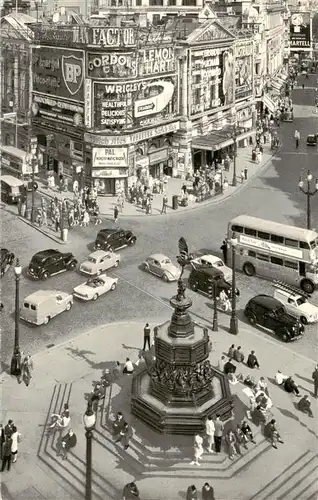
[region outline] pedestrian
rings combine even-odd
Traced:
[[[123,418],[122,412],[117,412],[116,418],[112,424],[113,432],[114,437],[117,438],[119,437],[120,433],[124,427],[125,422]]]
[[[239,363],[243,363],[245,358],[244,354],[241,351],[241,346],[238,346],[236,350],[235,348],[234,355],[233,359]]]
[[[220,415],[217,414],[214,423],[215,428],[214,437],[215,450],[216,454],[221,452],[222,436],[223,438],[224,425],[222,421],[220,419]]]
[[[58,208],[55,212],[55,231],[58,232],[60,228],[60,212]]]
[[[305,85],[306,84],[302,83],[302,89],[304,89]]]
[[[198,434],[196,434],[194,438],[194,460],[190,462],[190,465],[193,465],[200,466],[199,460],[201,459],[204,452],[203,447],[203,438]]]
[[[212,446],[213,448],[214,438],[215,426],[213,421],[212,416],[208,416],[208,417],[205,424],[205,432],[207,437],[208,451],[208,452],[212,453],[214,452]]]
[[[272,445],[273,448],[277,449],[277,444],[275,443],[279,442],[283,444],[283,442],[277,428],[275,419],[272,419],[269,423],[267,427],[264,432],[265,432],[266,435],[267,433]]]
[[[296,128],[294,135],[295,139],[296,149],[300,148],[299,147],[300,138],[300,134],[298,130]]]
[[[126,484],[123,491],[123,500],[140,500],[139,491],[135,483],[133,482]]]
[[[32,377],[32,373],[34,369],[34,365],[31,357],[29,354],[25,356],[25,357],[22,364],[22,377],[24,381],[26,386],[28,387],[30,383]]]
[[[13,426],[12,431],[13,429],[13,432],[11,436],[12,444],[11,448],[12,456],[12,463],[14,463],[17,461],[18,447],[18,443],[20,443],[22,439],[22,435],[17,431],[17,427]]]
[[[115,441],[115,443],[120,442],[122,442],[124,449],[127,450],[129,446],[129,442],[132,436],[132,432],[130,427],[128,423],[126,422],[125,421],[123,427],[121,430],[118,437]]]
[[[186,500],[198,500],[198,496],[196,487],[194,486],[196,485],[192,485],[188,487],[186,496]]]
[[[209,485],[210,484],[206,482],[202,488],[202,500],[215,500],[214,491],[213,487]]]
[[[64,177],[62,173],[59,176],[59,192],[62,193],[64,181]]]
[[[83,226],[86,227],[88,226],[90,221],[89,214],[87,210],[84,210],[83,219]]]
[[[148,345],[148,349],[150,349],[150,336],[151,330],[148,323],[147,322],[144,328],[144,338],[143,351],[147,350],[146,349],[147,343]]]
[[[72,429],[70,429],[68,433],[62,438],[61,448],[57,455],[58,457],[61,453],[63,460],[67,459],[67,454],[70,450],[71,449],[75,447],[77,443],[77,439],[76,435]]]
[[[11,437],[13,430],[14,423],[13,422],[10,418],[4,428],[4,436],[7,437]]]
[[[0,424],[0,460],[4,459],[3,458],[3,445],[5,441],[5,435],[4,431],[3,426],[4,425]]]
[[[291,376],[287,378],[284,383],[284,387],[285,391],[289,393],[293,393],[298,397],[300,397],[299,391],[298,387]]]
[[[218,362],[218,368],[223,374],[224,370],[224,366],[226,362],[226,357],[223,355],[222,355]]]
[[[125,362],[123,370],[123,374],[132,374],[134,370],[134,368],[133,364],[129,358],[126,358],[126,362]]]
[[[234,358],[235,346],[236,345],[232,344],[229,349],[228,352],[227,356],[232,359]]]
[[[222,250],[224,262],[226,265],[227,263],[228,248],[227,241],[225,240],[223,240],[223,242],[220,248]]]
[[[117,223],[118,221],[118,217],[119,213],[117,205],[115,205],[114,210],[114,222]]]
[[[6,464],[7,466],[7,470],[10,471],[12,455],[11,448],[12,450],[12,440],[10,436],[6,436],[5,443],[4,441],[3,448],[3,454],[2,463],[1,472],[4,471]]]
[[[248,169],[246,166],[244,169],[244,175],[246,181],[248,177]]]
[[[256,390],[257,392],[261,391],[265,393],[267,396],[269,395],[268,386],[266,381],[264,377],[260,377],[260,378],[256,386]]]
[[[314,383],[314,397],[317,398],[318,396],[318,364],[317,364],[312,374],[312,378]]]
[[[299,400],[298,405],[298,409],[303,412],[308,414],[312,419],[313,417],[313,413],[311,409],[311,403],[308,395],[305,395]]]
[[[241,183],[243,184],[245,180],[245,177],[244,170],[242,170],[240,175],[241,179]]]
[[[251,428],[245,419],[244,418],[240,426],[240,429],[242,433],[246,439],[246,443],[248,439],[254,444],[256,444]]]
[[[119,377],[119,376],[121,372],[121,365],[119,361],[116,361],[114,367],[112,371],[114,381],[115,380]]]
[[[247,362],[247,366],[252,369],[256,368],[255,367],[259,369],[260,367],[254,350],[252,350],[248,357]]]
[[[164,194],[163,198],[163,202],[162,207],[161,214],[166,214],[167,212],[167,210],[168,198],[166,194]]]
[[[232,460],[234,459],[234,455],[236,455],[238,454],[236,450],[236,438],[234,433],[233,430],[229,429],[226,436],[226,440],[228,445],[229,458]]]

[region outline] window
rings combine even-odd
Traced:
[[[245,234],[252,236],[255,236],[255,238],[257,233],[256,230],[248,228],[245,228]]]
[[[158,5],[159,6],[163,6],[163,0],[149,0],[149,4],[150,6],[154,6]],[[158,21],[158,16],[160,21],[160,15],[154,15],[153,18],[153,22]],[[157,19],[154,18],[157,17]]]
[[[238,225],[232,225],[231,229],[232,229],[233,232],[243,233],[243,227]]]
[[[176,4],[176,0],[168,0],[168,6],[175,6]]]
[[[294,299],[290,298],[288,298],[288,303],[290,304],[294,304],[295,303]]]
[[[284,265],[284,266],[292,269],[296,269],[297,271],[298,267],[298,263],[297,262],[289,261],[285,260]]]
[[[253,257],[255,258],[256,256],[256,252],[251,250],[248,251],[248,256]]]
[[[141,0],[136,0],[136,6],[141,6],[142,4]]]
[[[269,262],[269,255],[258,253],[256,256],[258,260],[260,260],[264,261]]]
[[[283,259],[275,257],[271,257],[271,260],[270,258],[271,263],[278,265],[281,265],[282,267],[283,263]]]
[[[299,244],[300,248],[305,249],[310,249],[310,247],[308,243],[303,241],[300,241]]]
[[[31,305],[31,310],[35,310],[34,311],[36,310],[36,306],[35,305]]]
[[[285,245],[292,247],[298,248],[299,244],[300,243],[296,240],[290,239],[289,238],[285,238]]]
[[[24,303],[24,307],[27,308],[29,308],[29,306],[30,308],[29,303]]]
[[[279,243],[283,244],[284,242],[284,238],[282,236],[274,235],[272,233],[271,237],[271,241],[275,243]]]
[[[196,0],[182,0],[182,5],[185,6],[196,6]]]
[[[263,240],[268,240],[270,239],[270,235],[269,233],[265,233],[262,231],[257,231],[257,236]]]

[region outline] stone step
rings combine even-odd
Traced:
[[[287,468],[283,472],[249,500],[304,500],[308,500],[312,497],[316,499],[318,498],[317,483],[317,476],[318,458],[313,452],[309,451],[303,454]],[[316,485],[312,485],[314,480],[315,480]],[[314,488],[316,488],[316,494],[314,489]]]

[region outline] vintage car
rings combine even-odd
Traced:
[[[211,267],[220,270],[223,274],[226,281],[231,282],[232,280],[232,269],[225,265],[225,264],[222,259],[214,255],[210,254],[207,254],[194,258],[191,262],[192,267],[196,268],[200,266],[205,267]]]
[[[20,319],[33,324],[38,325],[46,324],[55,316],[65,311],[69,311],[73,304],[73,298],[72,294],[67,293],[55,290],[38,290],[31,294],[24,299],[20,312]]]
[[[7,249],[5,248],[1,248],[1,277],[5,274],[13,263],[14,259],[14,254]]]
[[[284,305],[278,300],[271,296],[261,294],[250,299],[245,308],[244,314],[251,325],[259,325],[273,332],[279,338],[285,342],[297,340],[297,339],[301,338],[304,332],[304,326],[295,318],[286,312]]]
[[[114,291],[116,289],[118,278],[114,278],[110,277],[105,274],[102,274],[97,277],[88,279],[86,282],[74,288],[73,293],[74,296],[82,300],[88,301],[91,300],[97,300],[98,297],[110,291]]]
[[[79,269],[83,273],[90,275],[98,275],[112,267],[118,267],[120,262],[121,258],[119,254],[113,252],[100,250],[96,250],[89,255],[87,259],[81,264]]]
[[[277,288],[276,288],[274,292],[274,298],[280,301],[284,306],[287,312],[292,316],[300,320],[304,325],[318,321],[318,308],[314,305],[309,303],[307,297],[303,294]]]
[[[222,271],[216,268],[210,267],[198,266],[197,268],[193,267],[189,276],[188,281],[189,288],[194,291],[202,293],[208,295],[212,299],[215,291],[218,298],[223,289],[230,298],[232,294],[232,285],[224,279],[224,275]],[[236,289],[236,296],[239,297],[240,293],[238,289]],[[216,283],[216,290],[213,288]]]
[[[181,272],[180,268],[176,267],[168,257],[163,254],[154,254],[149,257],[144,261],[143,266],[144,270],[155,275],[159,277],[166,282],[176,281],[179,279]]]
[[[39,279],[46,280],[51,276],[69,270],[75,270],[78,261],[74,258],[73,254],[69,252],[63,253],[58,250],[52,249],[40,251],[33,255],[30,263],[28,269],[28,275],[35,279]]]
[[[136,242],[136,237],[131,230],[127,230],[111,228],[106,228],[100,230],[97,235],[95,242],[95,249],[110,250],[114,250],[122,248],[129,246],[133,246]]]
[[[309,134],[307,137],[306,144],[309,146],[316,146],[317,144],[317,135],[315,134]]]

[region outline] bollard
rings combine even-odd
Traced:
[[[63,242],[67,242],[68,238],[68,230],[69,229],[65,228],[61,231],[61,239]]]
[[[244,171],[244,176],[245,180],[247,180],[247,176],[248,170],[245,166]]]

